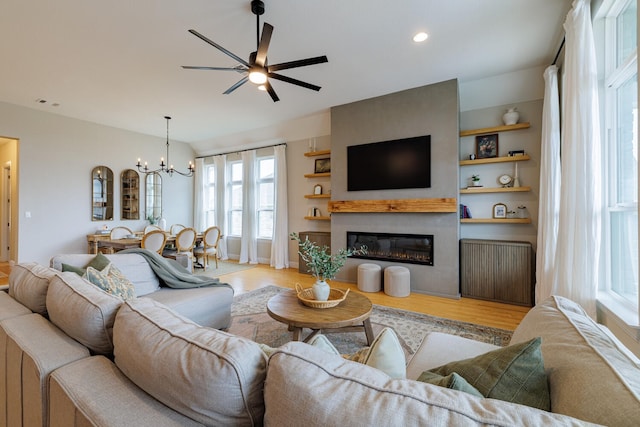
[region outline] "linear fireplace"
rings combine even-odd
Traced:
[[[427,265],[433,266],[433,235],[398,234],[382,233],[360,232],[351,232],[347,231],[347,246],[351,248],[359,248],[363,246],[367,247],[367,255],[352,256],[352,258],[358,258]]]

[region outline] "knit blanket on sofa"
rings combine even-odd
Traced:
[[[179,263],[172,259],[165,258],[154,252],[139,247],[120,251],[117,253],[133,253],[143,256],[158,277],[167,287],[183,289],[210,286],[220,286],[231,287],[228,283],[220,283],[219,279],[193,275]]]

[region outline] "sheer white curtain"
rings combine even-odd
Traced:
[[[215,198],[216,202],[215,207],[215,223],[220,229],[222,236],[218,244],[218,253],[219,259],[225,260],[228,259],[227,244],[227,229],[226,190],[226,155],[215,155],[213,159],[216,176],[215,177]]]
[[[206,227],[206,221],[204,204],[206,181],[207,178],[205,173],[204,158],[196,158],[195,161],[194,186],[194,218],[193,223],[196,230],[202,232]]]
[[[591,316],[595,316],[595,301],[599,268],[601,203],[600,166],[601,157],[597,83],[597,70],[589,0],[575,0],[565,22],[566,41],[565,62],[565,76],[563,82],[563,127],[561,131],[562,149],[562,170],[560,215],[558,229],[557,261],[553,292],[578,302]]]
[[[553,293],[553,287],[560,203],[561,168],[560,163],[560,111],[558,85],[558,66],[552,65],[544,71],[545,90],[543,109],[541,147],[540,184],[539,219],[537,242],[536,271],[536,303],[541,302]]]
[[[255,176],[256,162],[256,150],[248,150],[241,153],[243,165],[243,203],[241,247],[240,252],[239,263],[258,264],[257,247],[257,209]]]
[[[273,237],[271,247],[271,256],[270,265],[276,269],[289,268],[289,256],[288,249],[289,245],[288,226],[287,176],[286,149],[286,145],[279,145],[274,148],[275,169],[274,184],[275,193],[274,196],[274,224]]]

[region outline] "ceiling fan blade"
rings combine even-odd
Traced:
[[[229,88],[224,92],[225,95],[231,93],[239,87],[241,86],[248,81],[248,76],[245,76],[240,80]]]
[[[248,67],[250,66],[245,60],[234,54],[216,43],[203,35],[192,29],[189,30],[189,32],[207,43],[213,46],[222,52],[234,59],[238,62]]]
[[[282,81],[309,89],[316,91],[320,91],[321,87],[295,79],[285,76],[269,72],[268,75],[269,78],[273,78]]]
[[[267,91],[271,97],[274,103],[279,101],[279,98],[276,93],[272,86],[270,84],[268,80],[264,85]]]
[[[262,33],[256,55],[255,64],[261,66],[259,67],[264,67],[266,62],[268,49],[273,30],[273,26],[265,22],[263,28]]]
[[[235,71],[241,73],[248,71],[247,69],[243,68],[218,67],[198,66],[182,66],[183,69],[204,70],[214,70],[231,71]]]
[[[328,58],[324,55],[322,56],[314,57],[301,60],[292,61],[284,63],[269,65],[267,68],[269,73],[281,70],[294,68],[324,63],[328,62]]]

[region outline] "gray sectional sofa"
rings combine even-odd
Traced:
[[[520,343],[540,336],[549,385],[552,413],[500,400],[484,398],[414,380],[422,371],[447,362],[471,357],[493,350],[493,346],[446,334],[430,333],[407,367],[407,379],[392,379],[378,369],[338,357],[308,344],[293,342],[280,347],[268,358],[255,342],[198,324],[167,305],[152,298],[140,297],[125,302],[95,287],[73,273],[64,273],[34,264],[15,266],[10,277],[9,295],[0,291],[0,426],[222,426],[317,426],[532,425],[636,425],[640,417],[640,363],[604,328],[590,320],[576,303],[556,296],[533,308],[515,332],[511,342]]]

